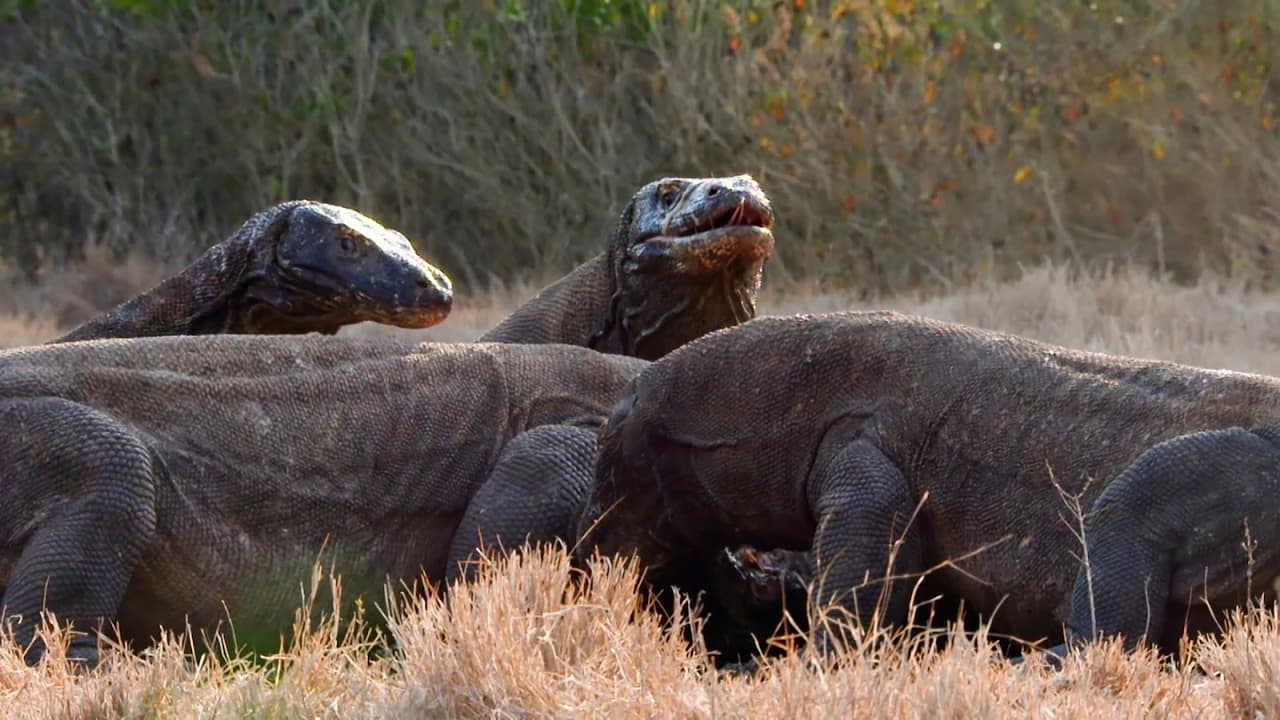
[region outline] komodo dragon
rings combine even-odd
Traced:
[[[42,606],[82,631],[118,621],[124,640],[143,641],[163,626],[181,631],[188,620],[197,632],[230,617],[239,640],[287,632],[300,585],[321,552],[343,578],[344,596],[380,600],[385,580],[412,582],[422,571],[431,582],[443,581],[456,530],[469,521],[473,535],[513,527],[539,541],[570,535],[590,479],[594,431],[624,384],[646,361],[571,346],[479,343],[415,344],[395,339],[223,335],[113,340],[23,348],[0,353],[0,593],[17,642],[31,643]],[[469,508],[488,483],[518,489],[528,477],[539,482],[506,506],[514,512],[491,522]],[[100,660],[93,632],[73,639],[68,656],[93,667]],[[27,659],[35,663],[45,649],[34,642]]]
[[[774,215],[770,202],[755,180],[748,175],[714,178],[665,178],[645,184],[627,203],[606,249],[539,293],[479,339],[484,342],[563,343],[587,346],[601,351],[654,359],[709,331],[738,324],[754,317],[763,264],[772,252]]]
[[[1180,634],[1216,628],[1211,611],[1238,606],[1252,595],[1271,601],[1280,563],[1280,379],[1071,350],[995,332],[885,312],[761,319],[706,336],[652,364],[624,389],[601,434],[596,482],[580,527],[579,554],[635,552],[652,586],[704,590],[720,552],[745,544],[816,553],[818,605],[842,607],[861,619],[903,623],[914,576],[928,569],[927,586],[991,620],[992,631],[1027,638],[1072,639],[1120,635],[1129,648],[1145,640],[1172,651]],[[1083,526],[1089,573],[1081,569],[1077,520],[1066,499],[1076,495],[1087,514]],[[830,648],[831,636],[819,626],[810,633],[819,651]],[[907,580],[884,583],[886,570]]]
[[[244,639],[246,625],[278,629],[287,618],[292,580],[280,573],[311,566],[321,538],[330,533],[348,588],[369,589],[387,575],[404,579],[422,563],[432,581],[453,575],[476,547],[570,538],[591,480],[597,425],[623,382],[644,367],[646,361],[556,345],[471,344],[421,347],[333,338],[209,337],[108,341],[0,352],[0,426],[23,430],[0,435],[0,488],[16,500],[0,513],[0,575],[6,612],[25,618],[17,626],[18,639],[31,639],[33,618],[49,578],[48,608],[84,627],[105,618],[119,620],[125,638],[144,638],[160,624],[180,623],[185,612],[199,626],[220,619],[222,598],[238,615],[237,636]],[[508,343],[553,343],[555,332],[572,341],[574,328],[593,329],[601,348],[655,351],[753,315],[762,258],[772,248],[771,211],[759,188],[736,178],[718,187],[715,180],[668,180],[646,186],[623,212],[625,237],[610,246],[636,260],[621,263],[626,289],[603,307],[532,301],[501,334]],[[86,635],[72,649],[72,655],[93,665],[97,659],[95,639]],[[623,332],[612,331],[603,310],[618,309]],[[596,289],[589,264],[571,274]],[[725,217],[716,198],[727,197],[740,209]],[[568,297],[572,284],[538,297]],[[111,540],[109,529],[132,526],[133,531]],[[639,281],[648,277],[653,293],[643,298]],[[699,282],[725,292],[701,293]],[[28,657],[36,660],[44,650],[35,644]]]
[[[233,333],[334,333],[342,326],[368,320],[408,328],[426,328],[443,320],[451,310],[452,288],[448,276],[419,257],[402,234],[348,208],[309,201],[290,201],[273,206],[250,217],[238,230],[181,271],[150,290],[89,321],[51,342],[58,343],[100,338]]]

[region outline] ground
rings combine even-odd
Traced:
[[[399,601],[392,626],[401,654],[383,659],[355,638],[327,626],[311,629],[274,659],[254,664],[205,658],[197,666],[186,663],[176,640],[137,656],[119,656],[112,670],[100,676],[73,680],[59,664],[27,669],[16,649],[0,647],[0,718],[133,716],[164,717],[653,717],[1092,717],[1280,717],[1280,616],[1256,612],[1223,640],[1196,644],[1184,665],[1168,670],[1146,655],[1124,656],[1113,645],[1098,648],[1060,673],[991,663],[985,638],[961,639],[944,652],[928,649],[909,654],[903,642],[850,653],[841,666],[814,670],[794,660],[781,660],[752,677],[716,676],[703,657],[635,609],[634,573],[623,567],[600,572],[589,593],[564,593],[569,568],[562,552],[546,551],[494,569],[487,579],[456,597],[449,608],[434,599]],[[1039,268],[1010,283],[969,286],[929,298],[903,296],[863,302],[794,287],[784,292],[767,288],[760,303],[763,315],[881,307],[1003,330],[1076,347],[1280,375],[1280,295],[1257,294],[1227,281],[1206,280],[1193,287],[1174,287],[1137,271],[1079,276],[1063,268]],[[460,298],[449,321],[428,331],[402,331],[366,325],[342,330],[343,334],[403,333],[439,340],[471,340],[534,291],[532,286],[503,289],[476,301]],[[0,311],[0,346],[42,341],[63,331],[46,290],[43,299],[23,295],[11,314]]]

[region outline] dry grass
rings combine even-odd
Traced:
[[[27,669],[10,645],[0,651],[0,717],[574,717],[1149,717],[1280,717],[1280,616],[1259,612],[1219,641],[1201,641],[1181,667],[1161,667],[1151,656],[1127,656],[1111,645],[1096,648],[1058,674],[999,663],[982,636],[956,639],[945,652],[903,643],[852,653],[837,666],[813,669],[792,658],[775,661],[753,677],[718,676],[698,649],[689,647],[638,608],[634,572],[614,567],[598,568],[589,590],[573,587],[564,553],[549,551],[494,568],[485,580],[456,594],[448,607],[436,597],[399,600],[390,627],[400,650],[392,657],[370,657],[359,633],[344,636],[328,623],[304,632],[266,664],[190,658],[176,639],[138,656],[114,655],[111,671],[88,678],[72,679],[57,663]],[[1191,288],[1167,285],[1138,270],[1079,276],[1062,267],[1033,269],[1014,282],[970,287],[933,298],[900,296],[859,303],[840,296],[793,291],[765,294],[761,311],[772,314],[868,307],[887,307],[1019,333],[1067,345],[1280,375],[1280,295],[1255,293],[1207,278]],[[490,298],[462,302],[450,320],[422,337],[471,339],[533,291],[513,286]],[[31,316],[0,318],[3,345],[44,339],[65,328]],[[74,293],[75,279],[54,279],[46,287]],[[352,335],[396,332],[373,325],[344,330]],[[24,291],[15,305],[34,313],[38,301]]]
[[[400,651],[395,657],[371,660],[357,632],[342,636],[330,622],[311,628],[262,666],[208,659],[193,664],[173,638],[140,657],[109,653],[110,671],[85,678],[71,677],[58,662],[26,668],[15,649],[0,653],[0,715],[7,717],[478,717],[1083,717],[1276,717],[1280,710],[1277,688],[1280,653],[1277,615],[1258,613],[1219,641],[1201,641],[1191,656],[1196,665],[1161,667],[1148,655],[1124,655],[1113,644],[1096,647],[1058,673],[1000,663],[982,636],[957,639],[945,652],[904,642],[875,651],[854,652],[824,667],[810,667],[794,657],[773,661],[751,677],[717,675],[700,653],[681,642],[638,606],[634,567],[595,565],[589,587],[573,583],[564,552],[549,549],[492,566],[481,581],[458,592],[449,607],[437,597],[414,599],[390,614]]]

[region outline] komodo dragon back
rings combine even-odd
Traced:
[[[58,343],[92,339],[170,335],[336,332],[342,325],[370,321],[411,328],[429,327],[446,318],[452,306],[452,288],[448,276],[419,257],[402,234],[346,207],[301,200],[281,203],[253,215],[227,239],[214,246],[185,269],[146,292],[93,319],[52,342]]]
[[[479,339],[483,341],[518,343],[564,343],[587,346],[601,351],[654,359],[703,334],[747,321],[756,315],[756,295],[761,283],[762,269],[773,248],[773,207],[753,177],[743,175],[717,178],[665,178],[648,183],[633,196],[623,210],[605,250],[541,292]]]
[[[240,640],[268,650],[290,626],[299,588],[318,559],[343,577],[344,598],[378,603],[389,580],[396,587],[441,583],[476,544],[457,542],[462,536],[509,541],[567,539],[588,485],[596,425],[624,384],[647,364],[642,360],[558,344],[413,343],[400,339],[219,335],[98,340],[0,351],[0,548],[0,605],[20,644],[30,643],[43,608],[88,634],[73,638],[69,657],[93,666],[99,660],[96,628],[117,621],[125,641],[144,643],[162,628],[211,630],[230,616]],[[39,642],[27,654],[31,662],[44,654]]]

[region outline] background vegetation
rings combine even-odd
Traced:
[[[1133,260],[1174,281],[1188,281],[1206,268],[1270,288],[1280,265],[1280,142],[1274,48],[1280,47],[1280,6],[1268,0],[853,0],[829,2],[798,0],[554,0],[373,0],[368,2],[253,0],[0,0],[0,259],[25,278],[38,279],[88,252],[139,253],[170,267],[188,260],[258,209],[282,199],[304,196],[351,205],[401,230],[465,287],[559,271],[596,251],[622,203],[644,181],[663,174],[754,173],[777,204],[780,242],[770,278],[867,293],[943,287],[977,277],[1012,277],[1019,267],[1053,259],[1088,265]]]

